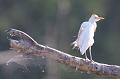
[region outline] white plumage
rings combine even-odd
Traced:
[[[82,23],[79,31],[78,36],[76,40],[76,42],[75,40],[72,44],[74,45],[73,48],[78,47],[80,50],[80,52],[82,55],[85,54],[87,60],[87,57],[86,52],[89,47],[90,57],[91,61],[92,60],[91,49],[91,47],[94,43],[94,33],[96,29],[97,25],[96,22],[102,19],[105,19],[102,17],[98,17],[98,15],[94,14],[93,14],[88,21]]]

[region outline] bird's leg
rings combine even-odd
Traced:
[[[90,60],[93,61],[92,58],[91,49],[91,45],[89,48],[90,58]]]
[[[88,59],[86,52],[85,51],[85,57],[87,61]]]

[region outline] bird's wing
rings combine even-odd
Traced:
[[[82,31],[87,27],[87,23],[89,22],[83,22],[81,25],[80,29],[79,30],[77,39],[72,43],[73,47],[74,50],[75,47],[79,47],[77,48],[81,47],[79,45],[79,41]]]
[[[83,22],[81,25],[81,26],[78,33],[78,38],[79,38],[83,30],[88,26],[88,22]]]
[[[84,28],[85,27],[83,31],[80,36],[79,41],[79,46],[81,54],[83,55],[89,47],[93,45],[94,41],[93,36],[94,38],[94,32],[96,28],[94,27],[95,26],[88,22],[84,24]]]

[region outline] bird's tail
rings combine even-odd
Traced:
[[[71,43],[72,46],[73,44],[73,48],[71,49],[75,49],[77,46],[77,40]]]

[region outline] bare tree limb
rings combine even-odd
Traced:
[[[15,29],[10,29],[6,31],[8,32],[7,33],[11,36],[10,39],[11,37],[10,42],[10,46],[14,49],[19,53],[21,53],[27,55],[43,56],[44,56],[53,60],[58,61],[56,62],[61,63],[71,67],[72,68],[74,68],[78,70],[86,72],[91,73],[102,76],[108,76],[113,77],[120,78],[120,66],[115,65],[111,65],[99,63],[94,61],[86,60],[82,58],[74,56],[71,55],[55,49],[50,47],[41,45],[39,44],[30,37],[30,36],[23,32]],[[13,39],[13,37],[17,38],[18,39]]]

